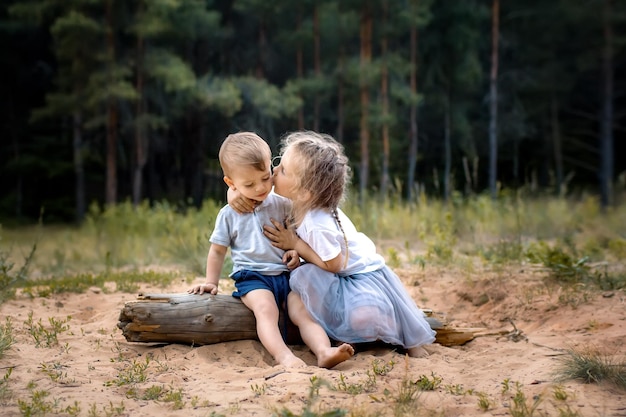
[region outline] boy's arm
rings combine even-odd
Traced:
[[[227,247],[219,244],[212,243],[207,256],[206,271],[206,278],[205,283],[196,286],[188,290],[188,293],[198,294],[202,294],[206,292],[213,294],[217,294],[218,288],[218,284],[225,257],[227,251]]]

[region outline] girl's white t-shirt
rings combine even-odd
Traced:
[[[307,213],[296,230],[297,234],[318,254],[324,262],[336,258],[341,252],[345,258],[346,252],[344,234],[331,213],[320,209],[314,209]],[[384,257],[377,253],[375,244],[364,234],[358,231],[350,219],[341,210],[337,209],[340,222],[348,242],[348,264],[337,273],[342,276],[369,272],[379,269],[385,265]]]

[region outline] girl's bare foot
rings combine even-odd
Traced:
[[[411,357],[419,358],[423,358],[429,356],[429,352],[423,347],[421,346],[417,346],[419,347],[415,347],[407,349],[407,354]]]
[[[348,359],[354,355],[354,348],[350,344],[344,343],[337,347],[331,347],[327,349],[324,353],[318,355],[317,358],[318,366],[329,369],[344,361]]]

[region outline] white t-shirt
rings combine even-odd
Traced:
[[[271,241],[263,235],[263,225],[271,225],[270,218],[280,221],[284,221],[290,213],[291,201],[272,192],[268,196],[260,205],[256,207],[253,213],[241,214],[237,213],[228,205],[224,206],[217,215],[215,226],[210,238],[210,242],[224,246],[230,247],[233,264],[231,275],[241,270],[251,270],[267,275],[277,275],[288,270],[287,266],[281,261],[284,251],[271,245]]]
[[[298,234],[320,257],[324,262],[333,259],[342,253],[345,258],[346,253],[344,235],[332,214],[327,211],[316,209],[307,213],[296,230]],[[338,211],[339,219],[349,245],[347,266],[337,273],[344,276],[375,271],[385,265],[384,258],[376,252],[376,248],[373,242],[364,234],[357,231],[353,223],[339,208]]]

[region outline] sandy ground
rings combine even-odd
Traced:
[[[603,292],[571,291],[544,285],[541,274],[518,268],[470,273],[429,268],[396,270],[420,307],[431,309],[447,320],[450,327],[484,328],[473,340],[461,346],[430,345],[428,358],[408,358],[386,346],[362,348],[353,358],[330,370],[317,368],[312,354],[303,346],[293,346],[294,350],[310,367],[292,371],[276,366],[257,340],[245,340],[201,346],[128,343],[117,326],[120,311],[125,303],[136,299],[136,294],[102,291],[96,288],[83,294],[65,294],[33,299],[23,295],[0,306],[0,318],[10,317],[16,342],[0,361],[0,377],[12,370],[0,390],[1,416],[40,415],[121,416],[241,416],[301,415],[305,407],[316,413],[342,408],[352,416],[399,415],[402,398],[415,391],[413,382],[426,378],[438,384],[434,390],[417,392],[405,415],[468,416],[514,415],[516,394],[524,396],[529,410],[519,415],[626,416],[626,393],[609,384],[585,384],[579,381],[554,381],[567,349],[594,349],[623,361],[626,341],[626,307],[624,291]],[[55,322],[58,327],[68,326],[67,331],[58,331],[58,344],[38,346],[28,327],[51,329]],[[190,285],[181,280],[166,289],[142,288],[145,292],[183,293]],[[328,382],[311,396],[311,389],[315,380]]]

